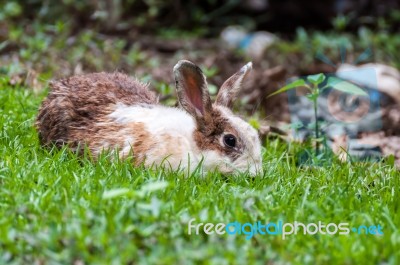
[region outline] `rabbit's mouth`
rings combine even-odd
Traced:
[[[224,175],[235,175],[239,176],[248,175],[252,177],[258,176],[262,176],[263,174],[261,163],[249,163],[251,164],[246,163],[246,166],[239,167],[234,164],[234,163],[229,162],[225,162],[217,166],[218,170],[219,171]]]

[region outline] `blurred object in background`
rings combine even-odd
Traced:
[[[400,72],[396,69],[387,65],[379,64],[374,64],[371,63],[358,66],[347,64],[342,64],[336,72],[336,75],[344,79],[351,79],[361,85],[368,87],[373,87],[379,91],[384,93],[391,97],[398,104],[400,104]],[[371,83],[369,78],[363,78],[363,76],[349,75],[352,71],[357,70],[370,69],[374,69],[374,73],[376,74],[376,83]]]
[[[261,31],[249,33],[243,27],[239,26],[230,26],[221,31],[221,39],[232,49],[236,49],[244,51],[245,54],[254,60],[261,60],[264,53],[266,49],[272,45],[278,38],[273,34],[265,31]]]
[[[267,9],[269,5],[269,0],[247,0],[243,1],[244,8],[245,7],[250,10],[257,11],[263,11],[267,10]]]
[[[318,113],[317,120],[320,125],[320,132],[326,137],[328,146],[345,161],[345,153],[353,158],[362,160],[369,159],[379,160],[383,156],[393,154],[399,159],[399,150],[398,140],[393,141],[393,148],[389,148],[389,139],[394,140],[393,135],[400,136],[400,72],[394,68],[387,65],[370,63],[358,66],[346,64],[340,65],[334,74],[326,74],[326,79],[333,78],[340,78],[330,86],[320,91],[317,103]],[[303,141],[314,136],[314,125],[316,121],[312,104],[300,87],[293,90],[288,91],[291,122],[294,126],[292,137],[297,140]],[[351,93],[351,87],[356,87],[364,91],[365,95]]]

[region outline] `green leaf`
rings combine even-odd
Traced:
[[[4,49],[9,43],[9,42],[7,39],[6,41],[0,42],[0,51]]]
[[[218,91],[218,89],[215,85],[209,84],[208,85],[208,89],[210,94],[212,95],[216,95]]]
[[[363,96],[368,96],[368,93],[363,90],[363,89],[352,83],[347,81],[342,80],[338,79],[341,81],[333,80],[333,82],[328,85],[330,85],[335,89],[349,94]]]
[[[322,73],[318,73],[320,74],[311,75],[307,76],[307,80],[313,84],[315,85],[318,84],[322,83],[325,79],[325,75]]]
[[[339,78],[333,76],[329,76],[331,77],[328,77],[327,84],[328,88],[330,86],[334,86],[338,83],[342,82],[343,80]]]
[[[127,188],[118,188],[116,189],[108,190],[104,192],[102,198],[105,199],[111,199],[117,197],[124,196],[122,195],[126,195],[131,191]]]
[[[248,122],[252,127],[258,130],[260,127],[260,125],[259,120],[253,117],[249,119]]]
[[[287,91],[298,87],[303,86],[306,84],[304,80],[302,79],[298,79],[294,81],[276,91],[268,96],[269,97],[270,97],[274,95],[282,93]]]
[[[156,182],[151,182],[144,185],[142,187],[140,191],[143,192],[148,192],[150,193],[159,190],[163,190],[170,184],[166,181],[154,181]]]
[[[308,99],[312,101],[316,101],[318,98],[319,94],[308,94],[306,95],[305,95]]]

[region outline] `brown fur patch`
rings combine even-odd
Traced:
[[[152,139],[150,133],[146,130],[144,122],[137,122],[131,123],[127,126],[115,123],[111,120],[107,121],[103,120],[103,121],[90,128],[89,127],[82,129],[72,129],[70,134],[73,139],[80,139],[80,141],[70,142],[70,147],[77,149],[79,143],[80,150],[82,153],[83,149],[82,144],[86,144],[92,153],[99,153],[104,150],[112,150],[117,149],[121,152],[127,143],[127,139],[131,139],[130,143],[135,165],[141,165],[146,159],[146,155],[147,151],[154,147],[155,143]],[[130,154],[126,153],[119,153],[122,158]]]
[[[122,125],[114,123],[112,120],[107,119],[103,119],[90,126],[86,126],[79,128],[70,128],[70,135],[71,139],[80,139],[77,142],[79,141],[88,145],[88,146],[92,152],[99,152],[103,149],[107,149],[120,148],[127,133],[123,130],[124,128]]]
[[[69,144],[73,148],[85,143],[89,144],[89,148],[93,150],[95,144],[104,141],[110,141],[110,145],[115,145],[116,133],[122,130],[122,126],[114,123],[112,124],[107,120],[106,115],[110,114],[115,108],[116,104],[136,105],[137,104],[158,104],[157,99],[154,93],[148,90],[146,86],[138,81],[129,77],[124,74],[116,72],[117,73],[97,73],[75,76],[51,82],[50,85],[51,91],[40,107],[36,123],[39,134],[39,139],[42,145],[49,146],[53,144],[59,147],[65,144]]]
[[[134,137],[134,142],[132,147],[133,149],[133,155],[135,159],[135,164],[138,165],[144,162],[146,158],[146,153],[156,144],[153,140],[150,133],[146,130],[145,125],[144,123],[140,122],[134,122],[136,123],[131,123],[130,126],[132,129],[132,134]]]
[[[181,157],[184,151],[184,148],[181,147],[183,146],[179,144],[182,142],[187,140],[185,138],[180,136],[178,137],[174,137],[166,133],[162,134],[161,135],[162,140],[163,139],[166,144],[165,148],[172,153],[168,155],[177,154],[177,157]]]
[[[240,140],[238,136],[238,132],[232,127],[227,119],[223,117],[219,111],[214,108],[211,113],[211,117],[206,121],[205,125],[201,128],[197,128],[193,134],[194,140],[200,150],[213,150],[218,152],[221,154],[225,154],[233,160],[237,159],[243,151],[243,145]],[[220,144],[220,139],[224,133],[229,133],[235,135],[237,139],[237,146],[234,148],[226,147]]]

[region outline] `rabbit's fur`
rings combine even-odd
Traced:
[[[253,175],[261,172],[261,146],[257,132],[247,123],[233,114],[229,108],[239,89],[243,79],[251,69],[251,62],[245,66],[222,85],[215,103],[211,102],[205,77],[199,67],[188,61],[182,60],[174,68],[176,86],[180,107],[176,108],[159,105],[156,95],[148,89],[146,85],[121,73],[95,73],[71,77],[50,83],[51,91],[42,104],[36,123],[41,144],[47,146],[55,145],[59,147],[66,144],[74,150],[81,151],[85,144],[95,157],[104,150],[118,150],[122,158],[132,154],[136,165],[143,163],[147,166],[158,165],[167,165],[173,169],[184,168],[190,172],[197,168],[200,162],[205,171],[217,169],[223,173],[248,172]]]

